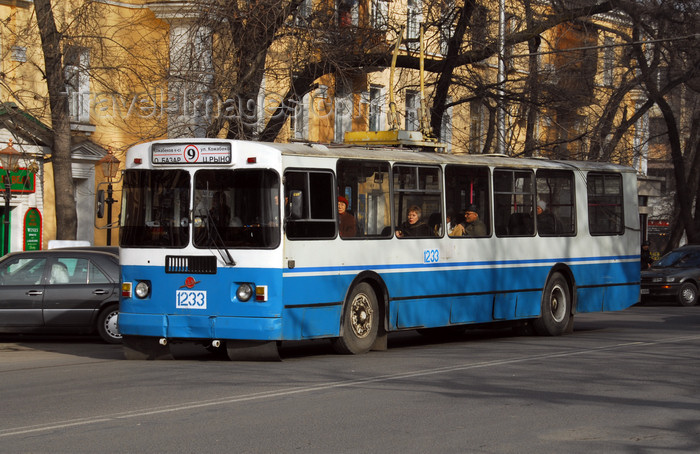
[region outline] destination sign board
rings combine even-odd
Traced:
[[[232,160],[231,144],[227,143],[192,143],[188,144],[156,143],[151,147],[152,164],[172,164],[176,165],[197,164],[230,164]]]

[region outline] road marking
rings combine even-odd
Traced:
[[[385,382],[410,378],[421,377],[459,371],[521,363],[528,361],[577,356],[603,351],[612,350],[629,347],[657,345],[661,344],[685,342],[700,339],[700,335],[662,339],[655,341],[635,341],[576,351],[542,354],[510,359],[484,361],[476,363],[462,364],[437,368],[376,376],[367,378],[329,382],[297,388],[287,388],[208,400],[161,406],[132,411],[115,413],[43,424],[11,428],[0,429],[0,438],[43,432],[53,431],[67,428],[91,425],[105,422],[149,416],[159,414],[186,411],[201,408],[251,401],[268,399],[339,388],[356,386],[370,383]]]

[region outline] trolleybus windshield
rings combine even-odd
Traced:
[[[190,242],[190,231],[195,246],[201,248],[276,248],[280,243],[280,228],[279,175],[268,169],[225,170],[198,170],[193,176],[186,170],[168,170],[128,170],[124,176],[120,240],[121,247],[148,247],[185,248]]]

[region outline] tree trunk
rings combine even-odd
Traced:
[[[541,43],[541,38],[537,36],[528,40],[528,48],[529,52],[528,63],[528,73],[526,83],[527,104],[525,105],[526,109],[526,129],[524,147],[524,156],[529,157],[533,156],[536,150],[537,145],[537,141],[534,136],[535,132],[535,126],[538,120],[538,116],[539,90],[540,86],[539,77],[538,51]],[[534,27],[534,21],[532,15],[532,6],[530,2],[526,2],[525,7],[527,28],[530,29]]]
[[[35,8],[44,57],[45,69],[51,114],[52,127],[54,134],[54,144],[51,161],[53,165],[56,219],[56,240],[75,240],[77,232],[77,215],[71,166],[71,138],[64,69],[62,64],[61,35],[57,30],[50,0],[34,0]]]
[[[436,137],[440,138],[443,118],[446,108],[446,103],[448,96],[449,90],[452,85],[452,78],[455,68],[454,63],[455,57],[459,54],[459,50],[462,46],[467,27],[471,19],[475,4],[474,0],[466,0],[464,6],[460,9],[457,24],[453,33],[449,38],[448,43],[448,51],[438,78],[434,94],[432,112],[430,121],[432,130]]]

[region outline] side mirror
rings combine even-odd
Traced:
[[[291,190],[288,197],[287,218],[292,220],[297,219],[301,219],[303,215],[303,192],[300,190]]]

